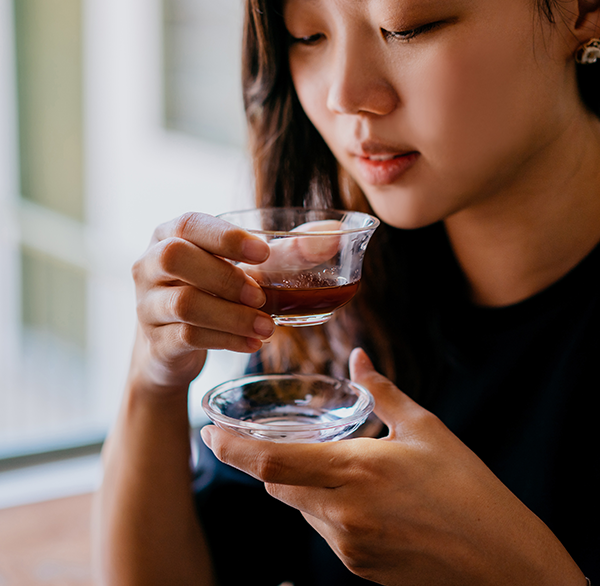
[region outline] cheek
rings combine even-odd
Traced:
[[[423,80],[418,91],[420,98],[414,102],[412,119],[420,123],[414,130],[425,143],[434,145],[442,139],[446,153],[467,152],[474,155],[484,155],[486,151],[499,149],[519,131],[523,107],[527,105],[527,95],[514,73],[520,66],[505,60],[487,60],[483,56],[463,55],[448,55],[443,61],[433,64],[427,79]]]
[[[292,81],[301,105],[306,114],[320,132],[327,115],[327,101],[328,89],[325,76],[319,71],[313,71],[294,64],[293,59],[290,64],[290,70]]]
[[[452,174],[467,171],[477,174],[486,174],[502,165],[511,165],[524,157],[545,141],[544,133],[556,116],[553,94],[557,86],[551,72],[542,70],[533,53],[530,32],[499,34],[493,37],[472,38],[470,44],[461,43],[438,53],[439,58],[432,58],[423,67],[428,75],[415,78],[414,93],[408,93],[413,99],[406,104],[413,131],[422,146],[424,154],[431,154],[431,164]]]

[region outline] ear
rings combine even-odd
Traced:
[[[593,38],[600,38],[600,0],[578,0],[578,17],[575,26],[574,33],[581,44],[586,42]]]

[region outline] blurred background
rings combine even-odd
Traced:
[[[252,206],[239,75],[242,13],[242,0],[0,0],[0,509],[89,491],[99,482],[98,451],[115,417],[126,373],[135,324],[135,302],[130,267],[144,251],[156,225],[189,210],[215,213]],[[241,372],[245,358],[228,352],[212,352],[206,369],[193,385],[189,408],[194,423],[204,420],[198,401],[207,389]],[[12,584],[7,573],[3,578],[0,554],[0,585]]]

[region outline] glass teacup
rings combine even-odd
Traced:
[[[322,324],[329,320],[335,311],[350,301],[357,291],[361,277],[364,255],[369,241],[380,221],[376,218],[362,212],[299,208],[263,208],[221,214],[218,217],[262,238],[270,245],[271,253],[266,262],[258,265],[239,264],[262,288],[268,300],[261,309],[272,316],[277,325],[292,326],[306,326]]]

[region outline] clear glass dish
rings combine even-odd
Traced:
[[[321,375],[270,374],[266,375],[250,375],[226,382],[209,391],[203,398],[202,405],[207,415],[217,426],[241,436],[277,442],[296,442],[313,443],[339,440],[352,434],[367,418],[374,408],[374,399],[367,389],[346,379],[337,379]]]

